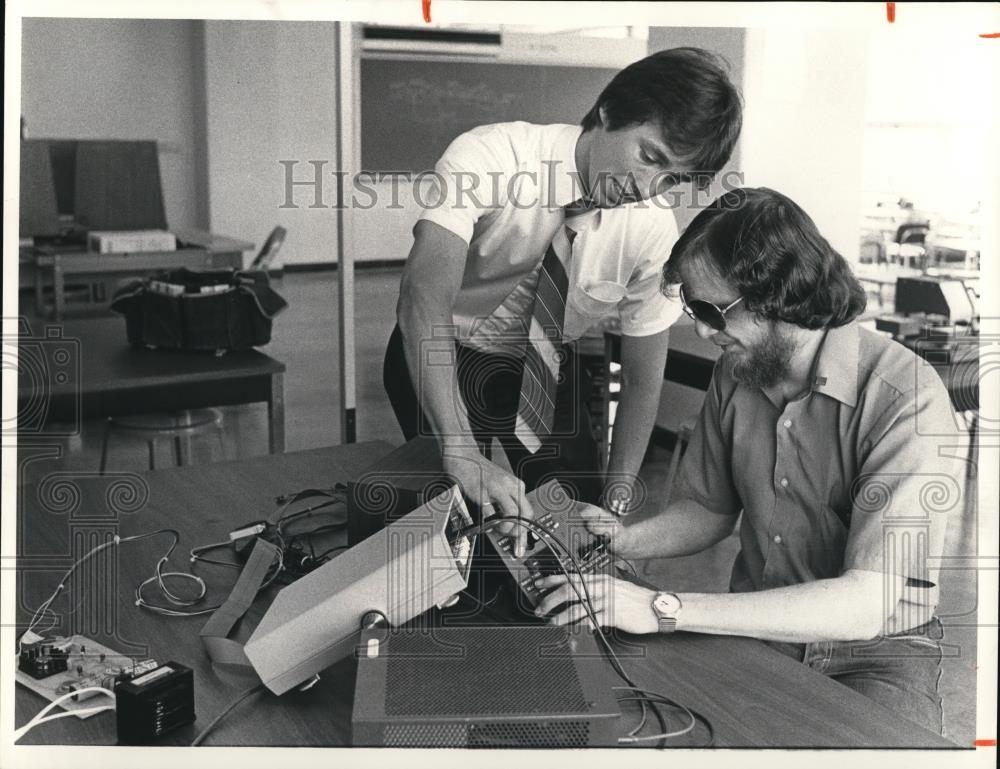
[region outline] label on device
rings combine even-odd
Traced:
[[[134,679],[130,682],[136,685],[144,685],[172,672],[174,670],[166,665],[151,672]]]
[[[245,528],[230,532],[229,536],[232,541],[261,533],[265,530],[265,524],[256,524]]]

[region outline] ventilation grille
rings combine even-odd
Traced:
[[[465,716],[525,716],[544,713],[585,713],[588,709],[564,632],[561,628],[551,628],[551,634],[540,628],[465,628],[460,639],[449,633],[447,642],[438,639],[431,629],[395,635],[387,646],[386,714],[394,717]]]
[[[467,746],[466,737],[467,727],[462,724],[403,724],[399,725],[387,725],[384,730],[384,745],[388,747],[463,747]]]
[[[589,724],[584,721],[560,721],[551,723],[531,722],[502,722],[483,724],[417,724],[387,725],[384,729],[384,745],[390,747],[480,747],[484,748],[515,747],[539,748],[586,747],[589,741]]]
[[[501,747],[505,746],[528,747],[582,747],[588,745],[589,725],[584,720],[546,723],[531,722],[519,723],[492,723],[470,727],[467,744],[471,747]]]

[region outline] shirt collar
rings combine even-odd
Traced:
[[[817,355],[814,365],[812,390],[834,398],[852,408],[856,406],[858,394],[857,389],[859,353],[859,325],[853,321],[845,325],[828,329]]]
[[[583,132],[582,126],[567,125],[556,137],[551,155],[551,164],[546,171],[553,183],[550,189],[551,208],[559,208],[565,206],[580,198],[584,190],[578,172],[575,156],[577,143]]]

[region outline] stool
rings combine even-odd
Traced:
[[[160,438],[173,438],[176,466],[188,465],[189,453],[189,441],[192,436],[204,434],[211,430],[217,431],[223,455],[225,455],[225,446],[222,433],[222,414],[215,408],[185,410],[173,413],[142,414],[108,418],[105,427],[99,473],[105,474],[109,442],[113,431],[131,435],[146,440],[149,453],[149,470],[155,469],[155,439]]]
[[[665,482],[662,505],[664,509],[669,504],[673,486],[681,458],[693,434],[695,426],[695,421],[693,417],[683,421],[678,430],[669,468]]]

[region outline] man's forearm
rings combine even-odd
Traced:
[[[746,593],[679,593],[682,606],[678,619],[677,629],[703,633],[747,636],[767,640],[801,643],[826,640],[862,640],[874,637],[881,631],[885,616],[889,613],[879,602],[883,593],[883,575],[875,572],[850,572],[841,577]]]
[[[634,485],[647,448],[659,405],[670,331],[665,331],[642,337],[623,335],[621,339],[621,386],[607,471],[608,492],[613,492],[615,486]],[[636,497],[641,496],[636,489]]]
[[[638,482],[638,475],[649,441],[659,404],[660,383],[644,383],[626,384],[621,391],[619,404],[616,414],[613,436],[607,470],[607,483],[613,487],[625,482],[631,485]],[[637,488],[634,495],[641,496]]]
[[[418,299],[412,299],[401,305],[398,317],[408,369],[421,406],[442,445],[468,445],[472,440],[472,433],[467,411],[459,390],[454,362],[456,355],[454,335],[442,331],[453,325],[451,314]]]
[[[616,545],[616,552],[626,558],[644,558],[684,556],[699,552],[717,543],[732,533],[736,517],[714,513],[692,500],[684,499],[670,505],[666,510],[625,527],[620,547]],[[656,505],[655,496],[647,504]]]

